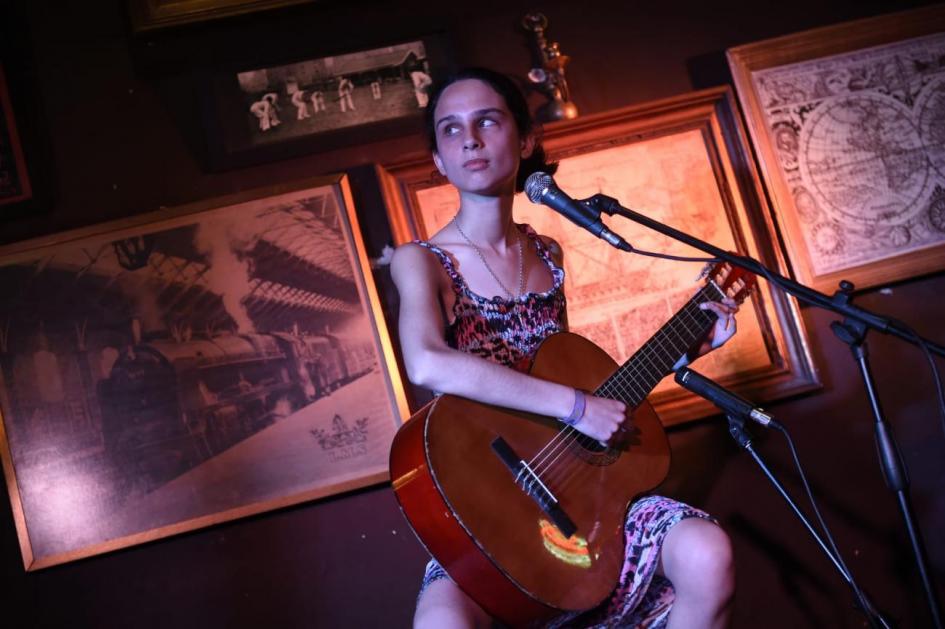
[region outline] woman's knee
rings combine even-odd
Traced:
[[[438,629],[445,628],[468,629],[488,628],[491,622],[487,614],[452,581],[448,579],[441,579],[431,583],[421,595],[415,612],[413,625],[415,629]]]
[[[718,526],[706,520],[696,519],[688,519],[680,522],[668,533],[664,546],[663,557],[664,571],[677,590],[691,591],[715,598],[724,599],[730,598],[734,590],[734,566],[731,542],[727,534]]]

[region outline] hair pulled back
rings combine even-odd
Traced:
[[[525,137],[529,134],[535,134],[535,145],[531,154],[521,160],[516,180],[516,192],[523,192],[526,179],[532,174],[540,171],[553,175],[559,165],[555,162],[548,162],[540,137],[541,127],[531,114],[522,91],[514,81],[506,75],[486,68],[476,67],[468,67],[435,82],[431,90],[430,98],[425,111],[425,127],[431,151],[437,151],[435,120],[435,111],[439,100],[446,88],[455,83],[464,80],[478,80],[488,85],[503,98],[513,117],[520,137]]]

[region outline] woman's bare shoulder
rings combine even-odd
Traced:
[[[412,286],[418,283],[427,284],[435,284],[439,283],[444,272],[442,265],[436,258],[435,254],[426,247],[416,242],[409,242],[399,246],[395,250],[391,260],[391,274],[396,285],[402,289],[408,286]]]

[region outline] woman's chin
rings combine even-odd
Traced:
[[[515,192],[514,181],[490,182],[481,182],[469,181],[466,186],[462,186],[461,190],[467,193],[479,196],[488,197],[512,196]]]

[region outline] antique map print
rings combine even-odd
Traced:
[[[695,281],[703,266],[699,263],[677,262],[625,254],[575,226],[551,209],[530,203],[524,194],[515,197],[513,218],[560,242],[565,252],[565,282],[570,330],[594,341],[620,364],[626,360],[692,296],[699,286]],[[735,248],[732,230],[701,132],[694,130],[569,157],[562,160],[555,181],[574,198],[584,198],[597,193],[605,193],[644,214],[729,250]],[[713,376],[768,366],[769,360],[754,309],[745,307],[739,317],[739,332],[725,349],[699,360],[698,369]],[[459,203],[454,187],[443,185],[417,190],[421,237],[425,238],[442,228],[452,217]],[[605,222],[638,249],[704,258],[703,253],[627,220],[605,216]],[[657,387],[657,391],[674,386],[670,378]]]
[[[896,43],[757,71],[752,76],[765,118],[765,129],[777,154],[778,166],[794,200],[806,250],[814,275],[821,275],[945,243],[945,34],[937,34]]]

